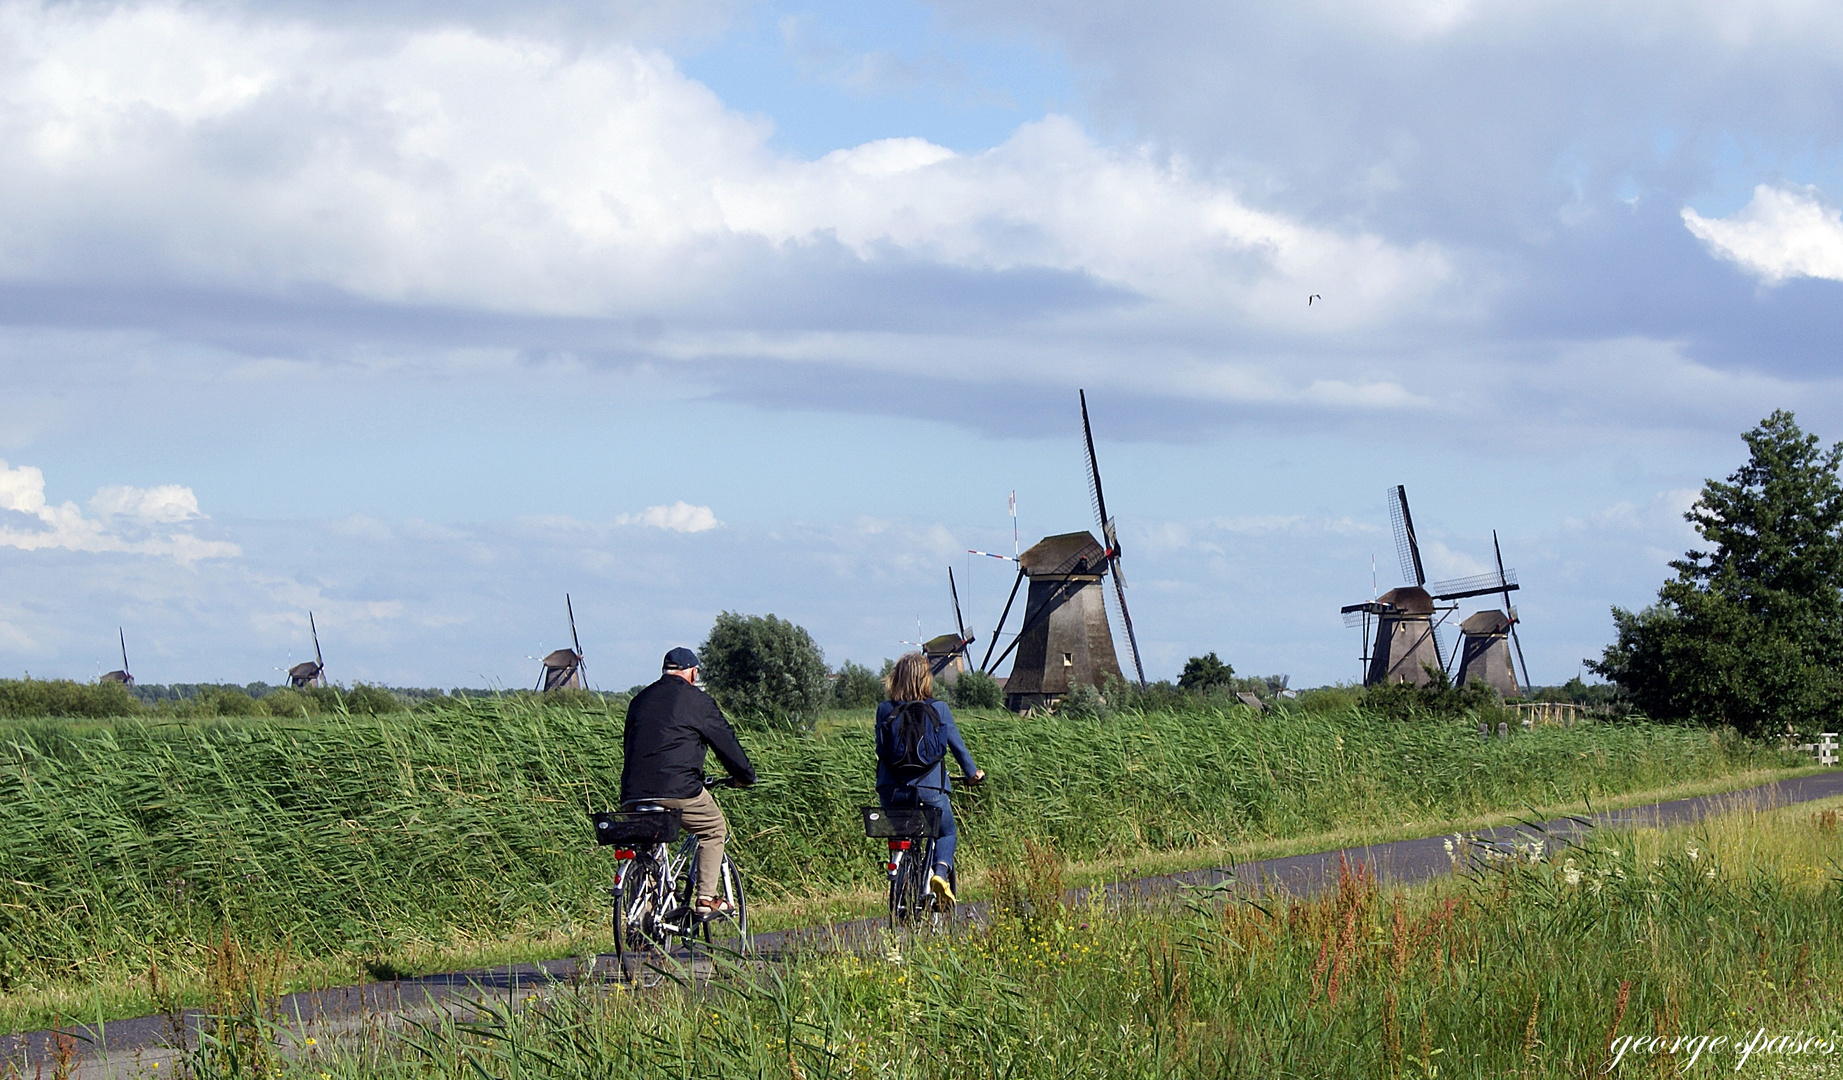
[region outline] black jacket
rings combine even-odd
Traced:
[[[665,675],[632,698],[625,719],[621,798],[624,803],[647,799],[691,798],[699,795],[707,747],[713,751],[731,776],[746,784],[752,784],[757,776],[734,732],[711,697],[676,675]]]

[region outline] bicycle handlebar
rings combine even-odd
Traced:
[[[733,776],[715,777],[702,777],[703,786],[708,789],[721,788],[741,788],[747,786]]]

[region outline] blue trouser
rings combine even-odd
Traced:
[[[940,812],[941,835],[935,840],[935,863],[952,869],[957,842],[957,833],[948,792],[932,786],[913,787],[904,785],[879,790],[880,801],[885,809],[918,803],[937,808]],[[938,780],[930,778],[925,784],[938,784]]]

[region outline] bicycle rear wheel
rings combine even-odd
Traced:
[[[907,852],[898,853],[897,868],[892,875],[890,887],[890,928],[894,930],[914,923],[924,917],[932,906],[932,898],[927,889],[927,861],[925,848],[918,847]]]

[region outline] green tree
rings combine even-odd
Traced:
[[[828,699],[828,671],[821,651],[805,629],[775,616],[746,616],[732,612],[720,613],[706,641],[698,649],[703,680],[722,708],[742,721],[785,730],[809,729]]]
[[[1183,690],[1205,693],[1214,688],[1231,686],[1235,677],[1232,666],[1221,661],[1212,651],[1202,656],[1195,656],[1188,659],[1178,679],[1178,686]]]
[[[974,669],[959,673],[952,683],[949,690],[950,703],[954,708],[969,709],[998,709],[1004,705],[1004,690],[993,676]]]
[[[884,681],[867,667],[847,660],[838,670],[833,681],[833,703],[837,708],[860,709],[876,705],[884,697]]]
[[[1670,563],[1677,576],[1662,585],[1657,603],[1636,613],[1614,607],[1616,639],[1589,668],[1618,685],[1637,707],[1653,717],[1687,719],[1713,725],[1730,725],[1748,734],[1809,729],[1832,718],[1843,701],[1843,590],[1843,484],[1839,480],[1843,443],[1827,449],[1799,428],[1790,412],[1781,409],[1743,437],[1751,453],[1748,462],[1725,482],[1710,480],[1686,516],[1709,546]]]

